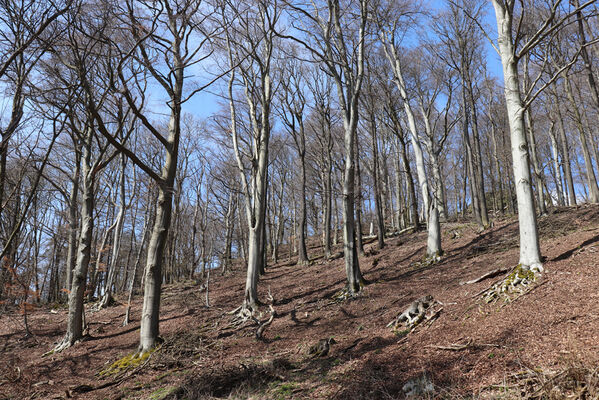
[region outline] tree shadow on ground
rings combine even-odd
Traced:
[[[553,261],[560,261],[565,260],[571,257],[576,251],[581,249],[591,244],[599,242],[599,235],[597,235],[593,237],[589,239],[588,239],[576,247],[565,252],[559,255],[552,259],[550,260]]]
[[[246,398],[248,394],[267,389],[272,382],[282,381],[287,379],[287,375],[297,367],[284,358],[277,358],[265,364],[251,364],[247,365],[242,363],[238,365],[224,368],[215,368],[194,378],[183,384],[174,398],[178,399],[221,398]]]

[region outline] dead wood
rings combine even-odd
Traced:
[[[509,267],[505,267],[507,268],[500,268],[496,269],[484,274],[477,278],[469,281],[460,282],[460,285],[472,284],[477,283],[486,279],[493,278],[503,273],[505,273],[511,270],[513,268]]]

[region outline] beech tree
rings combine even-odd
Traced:
[[[336,0],[325,2],[314,2],[310,5],[287,1],[287,4],[292,14],[291,18],[297,18],[297,23],[293,24],[294,35],[282,35],[301,44],[311,55],[314,61],[322,65],[335,83],[338,104],[341,110],[344,129],[344,144],[343,209],[343,236],[344,254],[348,293],[352,295],[360,291],[364,283],[359,265],[356,237],[362,235],[359,229],[356,233],[354,208],[356,197],[355,177],[356,173],[355,157],[356,151],[356,134],[359,117],[359,101],[365,70],[365,51],[367,44],[368,2],[364,0],[355,0],[341,1]]]
[[[266,240],[265,233],[269,152],[269,144],[271,132],[271,109],[273,98],[273,80],[271,67],[275,54],[275,32],[281,12],[277,2],[272,4],[265,1],[258,2],[257,9],[242,2],[232,1],[222,3],[220,10],[223,24],[227,26],[225,33],[225,49],[230,68],[228,90],[230,118],[230,133],[245,200],[244,202],[249,233],[248,238],[248,253],[247,276],[243,304],[240,309],[240,317],[244,319],[249,318],[254,312],[259,302],[257,289],[259,274],[264,267]],[[240,117],[235,92],[238,76],[243,91],[243,95],[247,108],[247,126],[245,130],[247,137],[241,137]],[[245,142],[246,148],[241,147]]]
[[[529,52],[564,26],[565,23],[581,9],[593,3],[592,1],[586,3],[572,11],[565,11],[561,9],[562,1],[558,0],[550,2],[547,15],[536,25],[531,34],[527,36],[526,40],[522,41],[519,18],[524,18],[524,14],[519,17],[516,8],[516,0],[492,0],[496,17],[498,37],[494,46],[501,58],[505,85],[505,94],[511,141],[513,169],[517,200],[520,237],[520,264],[525,268],[535,271],[543,272],[537,225],[537,220],[531,183],[528,145],[526,135],[524,120],[525,111],[530,105],[538,93],[546,87],[557,78],[557,73],[533,93],[534,84],[527,93],[522,93],[520,79],[519,63]]]

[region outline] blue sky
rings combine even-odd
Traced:
[[[223,79],[202,92],[198,93],[183,106],[183,111],[203,119],[209,117],[218,111],[222,103],[222,99],[210,92],[213,91],[218,91],[218,87],[223,84]],[[485,48],[486,52],[485,56],[489,73],[497,77],[499,82],[503,84],[503,77],[501,61],[498,55],[489,42],[485,39]],[[494,9],[489,1],[485,9],[487,13],[482,24],[487,30],[487,34],[493,40],[497,39]],[[442,9],[447,0],[430,0],[428,4],[431,9]]]

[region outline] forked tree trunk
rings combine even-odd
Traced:
[[[79,242],[77,250],[77,256],[68,303],[69,307],[67,319],[67,330],[65,336],[62,341],[56,348],[57,352],[72,345],[77,341],[82,338],[84,326],[83,325],[84,299],[88,269],[91,257],[91,250],[93,230],[94,188],[94,178],[91,163],[91,138],[90,138],[84,149],[82,172],[83,181],[82,194],[81,219],[81,226]]]

